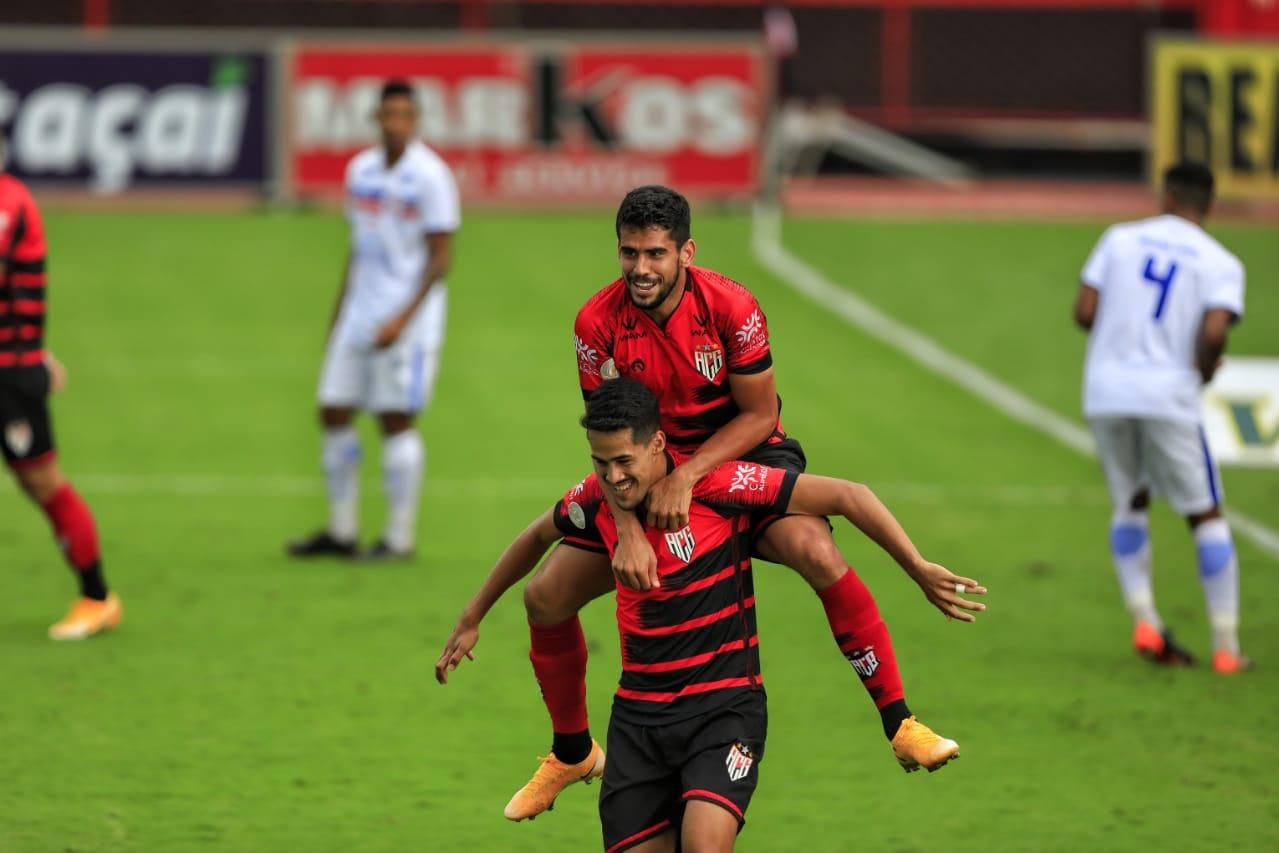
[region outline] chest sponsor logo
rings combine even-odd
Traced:
[[[730,749],[726,758],[726,770],[731,781],[739,781],[748,774],[755,759],[750,747],[738,741]]]
[[[574,340],[580,371],[589,375],[599,375],[600,371],[598,366],[599,354],[596,349],[585,343],[580,337],[575,335]]]
[[[33,431],[27,419],[19,419],[8,423],[4,429],[4,440],[12,452],[17,457],[25,457],[31,448],[33,440]]]
[[[742,326],[735,334],[739,349],[746,351],[752,350],[761,346],[766,342],[766,335],[763,316],[757,308],[747,319]]]
[[[694,364],[699,373],[709,381],[714,382],[724,365],[724,356],[721,348],[713,344],[703,344],[694,349]]]
[[[743,463],[738,466],[728,490],[730,494],[735,492],[746,491],[756,492],[761,491],[765,488],[768,472],[757,465],[747,463]]]
[[[879,666],[879,661],[873,647],[867,647],[848,653],[846,656],[852,666],[862,680],[866,680],[874,675]]]
[[[682,530],[672,533],[665,534],[665,538],[668,548],[672,554],[687,564],[691,559],[695,546],[695,539],[690,526],[685,526]]]

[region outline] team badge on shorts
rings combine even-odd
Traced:
[[[724,351],[716,344],[702,344],[694,348],[694,364],[699,373],[709,381],[713,382],[720,372],[724,363]]]
[[[4,441],[16,457],[24,457],[29,452],[34,438],[32,429],[26,418],[8,422],[4,429]]]
[[[753,751],[747,746],[738,740],[730,749],[726,759],[726,767],[729,778],[733,781],[738,781],[746,776],[754,762]]]

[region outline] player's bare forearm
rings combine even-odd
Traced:
[[[550,509],[531,523],[504,551],[486,578],[480,589],[463,610],[463,620],[477,626],[503,594],[532,571],[551,546],[563,536],[555,526]]]
[[[1221,363],[1227,344],[1229,327],[1234,318],[1232,313],[1224,309],[1213,309],[1206,312],[1196,345],[1196,365],[1204,384],[1210,383]]]
[[[337,297],[331,317],[328,331],[331,336],[341,312],[341,310],[346,294],[349,283],[352,261],[352,254],[348,251],[346,262],[343,266],[343,273]]]
[[[725,462],[740,458],[764,442],[775,430],[778,418],[778,401],[772,368],[758,374],[748,375],[731,375],[729,380],[733,398],[740,412],[713,435],[689,458],[678,469],[691,489],[692,484]]]

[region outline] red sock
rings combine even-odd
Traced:
[[[57,541],[68,561],[76,571],[81,572],[94,568],[100,560],[98,536],[94,518],[89,508],[76,492],[70,483],[64,483],[42,507],[52,524]]]
[[[586,698],[586,673],[587,651],[580,620],[576,616],[558,625],[541,626],[530,623],[531,648],[530,657],[555,733],[578,733],[588,730]]]
[[[890,704],[904,699],[904,691],[888,629],[882,620],[873,596],[851,567],[838,581],[819,593],[835,640],[840,650],[852,665],[877,708],[883,709]]]

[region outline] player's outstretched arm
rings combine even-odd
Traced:
[[[486,578],[480,589],[464,608],[435,666],[435,677],[440,684],[447,684],[449,673],[455,669],[464,657],[474,660],[472,650],[479,640],[478,627],[491,608],[508,589],[532,571],[552,544],[563,537],[553,522],[552,510],[547,510],[532,523],[508,546]]]
[[[841,515],[890,555],[921,588],[930,602],[947,617],[970,622],[976,619],[969,611],[981,612],[986,605],[962,598],[962,592],[984,595],[987,589],[974,579],[955,575],[941,565],[928,561],[922,556],[898,521],[870,488],[864,485],[830,477],[802,474],[797,477],[787,508],[788,512],[812,515]]]

